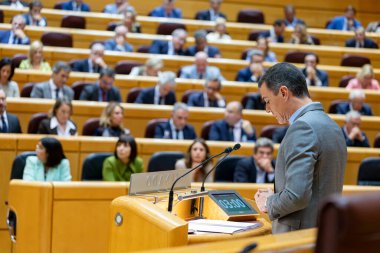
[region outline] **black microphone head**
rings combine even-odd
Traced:
[[[233,150],[237,150],[240,149],[241,145],[242,144],[238,143],[234,145]]]
[[[234,150],[230,147],[227,147],[224,152],[225,153],[230,153]]]

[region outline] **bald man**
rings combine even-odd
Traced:
[[[194,65],[185,66],[181,69],[181,73],[180,78],[193,79],[208,79],[212,77],[218,77],[219,80],[225,80],[220,71],[219,68],[213,66],[209,66],[208,63],[208,56],[205,52],[201,51],[195,54],[195,56]]]

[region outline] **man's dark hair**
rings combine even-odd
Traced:
[[[285,86],[291,91],[293,95],[300,98],[303,97],[310,97],[306,83],[305,77],[298,68],[293,65],[289,63],[283,62],[284,63],[279,63],[269,68],[262,78],[260,80],[258,85],[260,87],[265,83],[268,89],[272,91],[276,95],[277,95],[281,86]]]
[[[115,77],[115,73],[113,69],[109,68],[102,68],[100,72],[100,74],[99,78],[103,78],[101,77],[106,76],[113,78]]]
[[[273,26],[279,26],[286,25],[285,21],[282,19],[278,19],[274,21]]]
[[[57,61],[53,67],[52,72],[56,74],[60,72],[62,70],[66,71],[64,72],[69,72],[71,71],[71,67],[65,62],[61,61]]]

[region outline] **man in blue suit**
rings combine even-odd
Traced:
[[[301,70],[303,74],[306,78],[306,82],[308,86],[323,86],[325,87],[329,85],[328,76],[327,72],[324,71],[317,68],[318,59],[316,55],[311,53],[311,54],[306,55],[304,60],[305,64],[305,68]]]
[[[178,139],[182,140],[186,139],[189,140],[193,140],[197,137],[195,132],[194,127],[187,123],[188,119],[189,113],[187,105],[181,102],[178,102],[174,104],[172,113],[171,117],[168,122],[162,123],[156,126],[155,133],[155,138],[173,139]]]
[[[246,142],[252,142],[256,140],[256,136],[254,128],[248,120],[244,120],[242,116],[242,112],[243,108],[240,102],[234,101],[227,104],[225,111],[225,119],[216,121],[211,125],[209,136],[209,140],[223,141]]]
[[[0,31],[0,43],[5,44],[13,44],[26,45],[30,44],[30,40],[26,35],[24,31],[25,25],[25,18],[20,14],[15,16],[14,16],[12,20],[12,25],[11,30],[8,30]]]
[[[82,1],[83,0],[73,0],[71,1],[65,2],[62,4],[62,8],[63,10],[67,10],[83,12],[90,12],[90,6]]]
[[[336,112],[338,114],[346,114],[350,111],[353,110],[357,111],[362,115],[369,116],[373,116],[373,114],[370,105],[364,103],[365,99],[365,94],[363,90],[358,89],[354,89],[353,91],[352,89],[349,95],[349,101],[340,103],[337,105]]]
[[[185,51],[184,46],[186,42],[187,36],[187,32],[183,29],[177,29],[172,32],[172,40],[168,41],[154,40],[150,48],[149,53],[154,54],[158,54],[177,55],[185,55]]]
[[[359,112],[355,111],[350,111],[350,112],[346,114],[345,124],[342,128],[342,131],[348,147],[370,147],[369,143],[368,138],[364,132],[360,129],[361,121],[361,116]]]
[[[366,38],[365,33],[365,31],[363,27],[360,27],[355,30],[355,37],[352,39],[347,40],[345,44],[346,47],[363,48],[378,48],[378,46],[376,42],[370,39]]]
[[[303,20],[296,17],[296,13],[295,8],[294,6],[289,4],[284,7],[284,16],[285,16],[284,20],[287,27],[292,28],[296,28],[294,27],[298,24],[302,24],[305,25],[305,23]]]
[[[190,46],[186,51],[186,55],[191,56],[195,56],[196,53],[200,51],[204,51],[210,58],[219,58],[221,57],[220,50],[216,47],[208,45],[206,35],[207,37],[207,32],[204,30],[199,30],[194,33],[195,44],[194,46]]]
[[[173,105],[176,101],[174,90],[176,84],[175,81],[176,76],[174,72],[166,71],[168,72],[163,72],[159,74],[158,78],[158,82],[156,86],[151,88],[147,88],[141,91],[136,100],[135,103],[144,104],[168,105]]]
[[[91,50],[89,58],[87,59],[76,61],[73,64],[72,69],[73,71],[82,72],[96,73],[100,73],[101,70],[107,67],[107,65],[104,60],[103,58],[104,54],[104,45],[100,43],[95,43],[91,46]]]
[[[264,56],[262,51],[257,49],[253,49],[252,51],[251,49],[251,56],[249,66],[245,68],[238,71],[237,75],[235,80],[241,82],[258,82],[263,74],[264,74],[264,70],[263,66]]]
[[[361,23],[356,19],[355,20],[356,10],[353,6],[350,5],[346,7],[344,16],[338,16],[333,18],[329,24],[328,23],[327,29],[341,30],[346,31],[353,31],[360,27],[361,27]]]
[[[199,20],[212,21],[216,21],[217,18],[224,18],[226,21],[227,19],[226,15],[220,12],[220,8],[221,6],[222,0],[210,0],[210,8],[207,10],[202,10],[196,13],[195,19]]]
[[[126,52],[133,52],[133,47],[126,41],[127,37],[128,29],[126,26],[120,25],[115,28],[115,37],[112,39],[107,40],[104,42],[105,50],[115,51]]]
[[[157,7],[150,12],[149,16],[156,17],[178,18],[182,18],[182,11],[174,6],[174,4],[175,0],[164,0],[162,5],[158,7]]]
[[[189,105],[187,106],[204,107],[209,107],[224,108],[226,104],[224,98],[220,93],[221,87],[222,89],[222,84],[218,77],[214,77],[212,78],[206,79],[204,87],[204,91],[197,92],[190,95],[187,104]]]

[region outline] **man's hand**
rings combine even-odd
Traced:
[[[24,39],[26,36],[23,30],[19,29],[16,29],[14,32],[15,36],[21,39]]]
[[[101,57],[99,57],[95,59],[95,63],[103,68],[106,68],[107,66],[107,65]]]
[[[253,128],[251,124],[248,120],[243,120],[242,122],[242,126],[243,130],[248,134],[246,135],[252,135],[254,132]]]
[[[256,162],[261,169],[268,173],[273,173],[274,171],[274,170],[272,166],[271,160],[267,158],[263,158],[261,159],[257,159]]]
[[[270,188],[266,189],[258,189],[254,197],[257,205],[260,211],[266,213],[268,212],[267,205],[266,206],[267,198],[270,196],[274,194],[272,189],[268,189]]]

